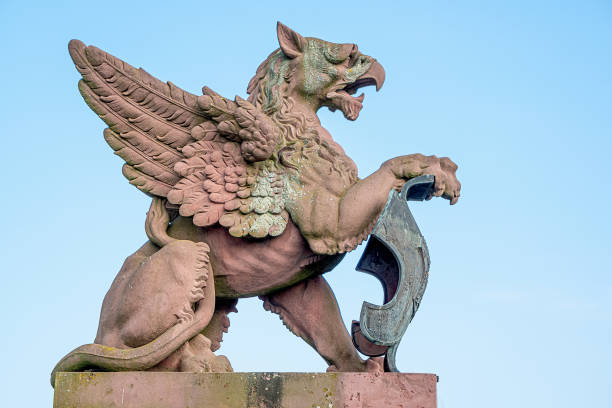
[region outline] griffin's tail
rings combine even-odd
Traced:
[[[170,221],[170,217],[166,208],[166,200],[159,197],[153,197],[151,205],[146,217],[145,226],[145,231],[150,241],[160,247],[162,247],[171,242],[176,240],[168,235],[167,232],[168,225]]]

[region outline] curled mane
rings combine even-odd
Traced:
[[[265,113],[282,129],[283,139],[283,144],[277,152],[278,158],[283,165],[290,168],[297,169],[297,164],[302,158],[311,159],[316,155],[330,162],[332,166],[338,173],[348,175],[352,180],[357,178],[356,168],[354,164],[335,143],[329,143],[321,138],[314,124],[302,113],[293,109],[294,105],[292,99],[288,97],[289,84],[294,73],[295,67],[291,67],[291,60],[278,48],[270,54],[258,67],[255,76],[251,79],[247,88],[248,101],[259,108]]]
[[[261,108],[265,114],[272,115],[280,110],[282,95],[286,89],[290,76],[289,67],[290,61],[279,48],[268,56],[259,66],[254,77],[250,81],[247,90],[249,96],[248,101]]]
[[[290,61],[281,50],[277,49],[269,55],[267,59],[260,64],[255,75],[249,83],[247,90],[249,96],[248,100],[268,115],[283,129],[284,137],[287,142],[294,142],[302,138],[307,129],[307,121],[304,114],[293,111],[293,103],[287,96],[289,83],[294,73],[290,66]]]

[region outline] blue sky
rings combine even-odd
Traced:
[[[322,122],[358,165],[363,178],[390,157],[417,152],[449,156],[459,164],[458,175],[463,184],[462,198],[455,207],[440,199],[411,205],[429,245],[432,261],[430,281],[421,306],[400,347],[397,362],[402,371],[439,374],[439,407],[612,407],[612,308],[611,249],[612,241],[610,159],[612,152],[612,3],[605,1],[414,1],[391,3],[309,1],[300,3],[246,2],[20,2],[0,1],[0,38],[2,87],[0,133],[5,148],[0,171],[7,178],[0,206],[6,220],[0,248],[4,265],[0,315],[4,328],[0,341],[5,366],[1,374],[4,406],[51,406],[52,393],[47,376],[57,360],[74,347],[94,340],[101,300],[124,259],[146,240],[142,222],[150,201],[121,177],[121,163],[102,139],[104,125],[84,103],[76,88],[78,77],[65,48],[72,37],[93,44],[195,94],[205,85],[228,97],[245,96],[246,86],[258,65],[276,46],[275,25],[278,19],[303,34],[337,42],[355,42],[363,52],[377,58],[387,70],[387,80],[379,94],[367,89],[361,118],[349,123],[339,113],[319,112]],[[325,363],[304,343],[290,333],[254,299],[241,300],[220,352],[228,355],[236,371],[324,371]],[[338,297],[345,323],[358,317],[362,300],[380,302],[383,293],[373,278],[354,271],[362,246],[327,276]]]

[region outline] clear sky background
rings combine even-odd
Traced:
[[[150,201],[121,176],[121,161],[102,140],[103,123],[84,103],[76,88],[79,77],[67,53],[67,43],[72,37],[93,44],[195,94],[205,85],[226,96],[246,95],[246,85],[260,62],[277,46],[275,24],[278,19],[304,35],[336,42],[356,42],[362,51],[377,58],[387,70],[387,81],[379,93],[367,88],[364,109],[356,122],[347,122],[340,113],[320,112],[322,122],[358,165],[363,178],[390,157],[417,152],[448,156],[459,164],[458,175],[463,184],[462,198],[455,207],[440,199],[411,205],[429,245],[432,261],[430,281],[421,306],[400,347],[397,364],[402,371],[438,373],[440,408],[571,407],[610,407],[612,378],[611,177],[612,129],[612,4],[608,1],[410,1],[394,3],[312,1],[275,3],[267,2],[22,2],[1,0],[0,42],[1,58],[0,135],[4,151],[0,165],[4,187],[0,204],[5,223],[0,241],[3,283],[0,290],[2,407],[51,407],[52,390],[47,379],[53,366],[68,351],[94,339],[102,299],[124,259],[146,240],[143,223]],[[241,300],[220,352],[228,355],[236,371],[324,371],[326,366],[316,353],[282,326],[277,317],[264,311],[258,299]],[[372,277],[354,271],[362,246],[327,277],[338,298],[346,324],[358,316],[363,299],[380,303],[383,291]]]

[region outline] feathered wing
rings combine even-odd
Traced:
[[[163,83],[141,69],[137,69],[105,52],[93,46],[86,47],[83,43],[73,39],[69,44],[69,52],[78,70],[83,78],[79,83],[79,89],[86,102],[109,127],[104,132],[105,139],[117,154],[126,161],[122,172],[130,182],[146,193],[164,197],[180,179],[173,166],[184,157],[180,149],[191,141],[190,128],[206,120],[197,106],[197,97],[184,91],[170,83]]]
[[[289,216],[285,209],[285,196],[286,176],[283,167],[270,157],[280,143],[281,137],[280,130],[274,122],[249,102],[238,97],[233,102],[204,87],[203,96],[198,97],[198,104],[210,121],[195,126],[191,133],[195,141],[182,148],[185,158],[174,166],[182,178],[168,194],[169,202],[180,205],[179,213],[184,216],[193,216],[193,223],[198,226],[207,226],[218,222],[229,229],[231,235],[239,237],[249,235],[254,237],[277,236],[283,232]]]
[[[247,101],[236,96],[236,101],[231,101],[204,87],[204,96],[198,97],[179,88],[173,84],[161,82],[142,69],[137,69],[117,58],[94,47],[73,39],[69,45],[70,55],[83,78],[79,83],[79,89],[87,103],[109,127],[104,132],[105,140],[126,163],[123,167],[123,173],[130,182],[145,193],[168,198],[169,203],[179,205],[180,215],[192,217],[196,226],[208,226],[219,222],[230,229],[232,235],[262,237],[281,234],[289,217],[284,208],[283,188],[285,184],[284,168],[271,158],[281,139],[280,130],[272,120]]]

